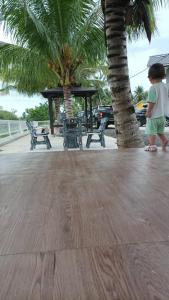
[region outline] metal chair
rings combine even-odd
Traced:
[[[100,143],[102,147],[105,147],[106,146],[105,143],[104,131],[106,126],[107,120],[107,118],[102,118],[100,124],[99,128],[96,130],[94,130],[91,132],[86,133],[88,134],[86,145],[86,148],[89,148],[91,143]],[[97,135],[99,137],[97,138],[93,138],[93,135]]]
[[[48,136],[49,134],[49,132],[45,132],[45,128],[44,130],[43,128],[41,133],[37,133],[37,131],[35,127],[34,129],[32,122],[28,121],[26,121],[26,124],[30,132],[31,136],[31,145],[30,150],[31,150],[35,149],[37,144],[39,145],[40,144],[46,144],[47,149],[53,148],[52,147]],[[38,140],[39,137],[43,138],[43,140]]]
[[[64,140],[63,145],[65,150],[69,149],[70,148],[80,148],[81,151],[83,149],[82,140],[82,131],[81,120],[77,118],[71,118],[69,119],[65,119],[63,125],[63,134]]]

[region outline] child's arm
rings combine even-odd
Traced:
[[[155,103],[149,102],[148,104],[148,108],[146,113],[146,117],[149,118],[151,118],[153,108],[154,108]]]
[[[156,91],[154,87],[155,86],[151,86],[149,90],[148,97],[148,107],[146,115],[147,118],[151,118],[152,115],[152,111],[154,107],[157,102],[157,98]]]

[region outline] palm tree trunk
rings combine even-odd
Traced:
[[[72,102],[71,89],[69,86],[65,86],[63,87],[64,99],[65,109],[67,119],[68,118],[73,118],[72,106]]]
[[[60,99],[59,98],[55,98],[54,100],[55,106],[55,120],[59,121],[60,106]]]
[[[105,24],[106,34],[107,48],[107,52],[109,67],[109,74],[108,78],[112,93],[112,101],[114,113],[116,131],[117,139],[117,144],[119,148],[124,148],[139,147],[143,146],[143,142],[141,136],[134,111],[134,108],[131,103],[131,93],[129,77],[126,38],[125,16],[126,10],[126,5],[130,2],[127,0],[103,0],[104,8]]]

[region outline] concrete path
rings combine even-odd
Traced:
[[[46,149],[46,145],[37,145],[35,150],[31,151],[30,150],[30,134],[19,139],[0,147],[0,154],[13,153],[26,153],[30,152],[34,153],[35,152],[64,151],[63,144],[63,137],[53,136],[49,136],[52,147],[50,151]],[[115,149],[117,149],[116,140],[115,138],[109,136],[105,136],[106,148],[101,147],[100,143],[91,143],[91,145],[89,149],[86,148],[86,141],[87,137],[85,135],[83,138],[83,149],[88,151],[93,150]],[[75,151],[73,150],[79,151],[79,149],[72,149],[68,151]]]

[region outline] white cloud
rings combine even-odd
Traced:
[[[47,100],[42,97],[43,96],[38,96],[30,97],[21,95],[14,91],[11,91],[9,95],[0,95],[0,106],[2,106],[4,110],[6,110],[10,111],[13,109],[17,111],[16,114],[19,116],[21,116],[23,112],[24,112],[26,108],[32,108],[39,105],[39,103],[43,103]]]
[[[159,33],[159,37],[162,38],[169,38],[168,23],[169,13],[169,9],[167,6],[166,9],[162,9],[156,13],[157,27]]]
[[[156,13],[158,33],[155,34],[152,38],[152,40],[150,44],[147,39],[143,38],[141,38],[137,41],[128,44],[128,53],[129,71],[130,77],[142,71],[147,68],[147,64],[149,59],[149,56],[161,54],[169,53],[168,43],[169,37],[169,31],[167,30],[168,24],[169,8],[166,7],[166,9],[161,10]],[[141,73],[133,78],[131,78],[131,89],[134,90],[136,86],[141,85],[146,89],[150,88],[149,87],[149,82],[147,79],[147,70],[145,70],[145,71]]]
[[[157,50],[156,48],[148,48],[150,49],[140,51],[135,49],[130,49],[128,55],[129,71],[131,87],[132,91],[136,86],[140,85],[144,86],[145,89],[148,89],[149,85],[149,81],[147,79],[147,64],[149,57],[150,56],[155,55]],[[137,73],[142,72],[139,74]]]

